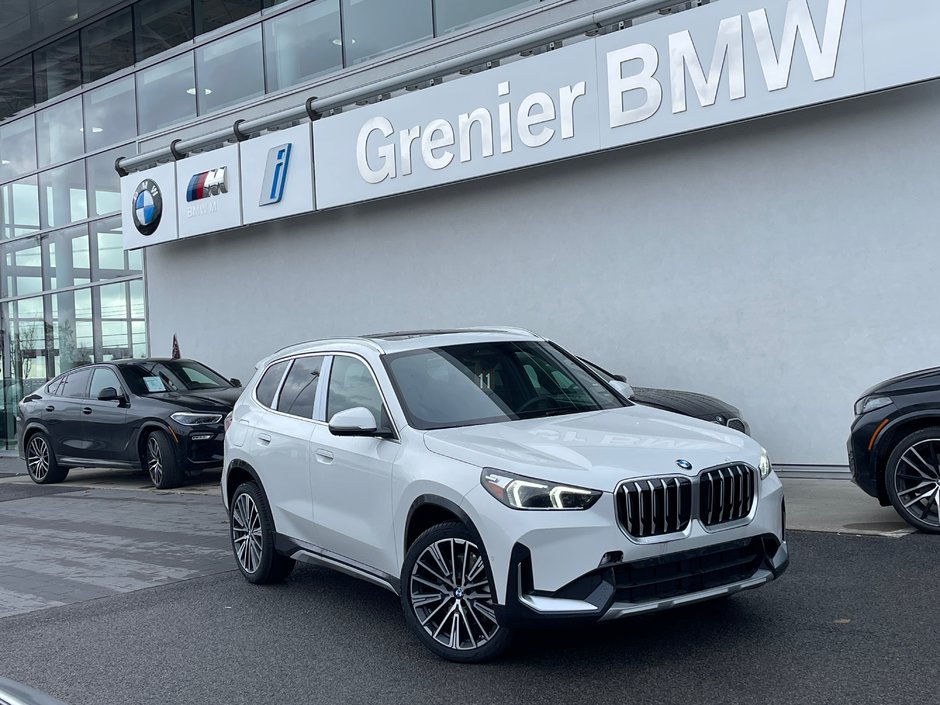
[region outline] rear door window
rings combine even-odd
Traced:
[[[277,401],[277,410],[289,414],[307,419],[312,419],[315,399],[323,360],[323,355],[313,357],[304,357],[295,359],[285,380]]]
[[[73,398],[85,398],[89,380],[92,371],[90,368],[76,371],[69,374],[57,392],[58,396]]]

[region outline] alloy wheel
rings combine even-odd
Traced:
[[[477,649],[493,639],[499,629],[483,558],[479,549],[474,543],[460,538],[449,538],[436,541],[425,548],[416,561],[411,571],[409,591],[411,604],[420,625],[433,639],[445,647],[461,651]]]
[[[940,528],[940,439],[926,439],[913,444],[901,456],[894,479],[897,496],[905,512],[916,519],[930,526]]]
[[[248,573],[255,573],[260,565],[262,556],[262,532],[260,516],[254,500],[247,493],[243,493],[238,496],[233,505],[232,514],[232,534],[237,558],[242,568]]]
[[[153,483],[156,487],[161,483],[163,476],[163,468],[162,457],[159,442],[155,435],[151,435],[147,442],[147,454],[148,472]]]
[[[50,465],[49,450],[48,444],[45,439],[37,435],[30,440],[27,451],[27,465],[29,472],[36,481],[43,481],[48,474]]]

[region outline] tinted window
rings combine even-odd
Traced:
[[[260,403],[270,408],[273,404],[274,397],[289,361],[282,361],[270,366],[265,372],[257,386],[255,393],[257,398]]]
[[[360,359],[346,356],[336,356],[333,361],[327,400],[327,419],[331,419],[336,413],[355,407],[365,407],[371,411],[378,425],[383,426],[383,412],[382,398],[369,369]]]
[[[84,369],[70,374],[66,378],[62,386],[58,391],[59,396],[74,398],[84,398],[86,395],[86,389],[91,373],[91,369]]]
[[[112,387],[120,393],[122,388],[115,372],[109,368],[95,368],[93,372],[89,394],[89,398],[96,399],[103,388]]]
[[[320,371],[322,364],[322,356],[297,358],[292,365],[281,391],[278,401],[277,409],[282,412],[308,419],[312,419],[314,402],[318,385]]]
[[[95,23],[81,30],[82,65],[84,82],[89,83],[109,75],[134,63],[134,54],[131,9],[129,8]]]
[[[80,85],[81,80],[79,44],[79,34],[75,32],[61,40],[38,49],[33,53],[34,67],[35,91],[37,103],[41,103]]]
[[[190,0],[141,0],[134,5],[134,17],[136,40],[136,56],[139,61],[190,40],[193,36],[192,7]]]

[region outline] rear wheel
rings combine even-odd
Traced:
[[[934,427],[915,432],[903,439],[895,448],[887,461],[885,483],[889,499],[900,516],[913,527],[928,533],[940,533],[940,428]]]
[[[153,484],[157,489],[170,489],[179,486],[182,482],[182,476],[171,441],[163,432],[155,431],[147,437],[144,448],[144,463]]]
[[[273,519],[265,496],[260,487],[254,482],[245,482],[237,487],[231,501],[230,520],[232,546],[240,571],[248,581],[257,584],[266,584],[280,582],[287,578],[295,567],[295,561],[289,557],[278,554],[275,548],[275,531]]]
[[[52,484],[62,482],[68,474],[68,468],[61,468],[57,461],[48,436],[43,432],[37,432],[30,437],[26,448],[25,455],[28,473],[31,479],[38,484]]]
[[[499,624],[494,608],[495,594],[485,551],[467,527],[457,522],[447,522],[428,529],[411,546],[405,558],[401,579],[401,596],[406,622],[426,647],[439,656],[451,661],[469,663],[491,660],[503,652],[511,640],[511,632]]]

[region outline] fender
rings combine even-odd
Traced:
[[[253,467],[246,462],[236,458],[231,461],[228,466],[224,469],[223,473],[225,484],[223,488],[223,502],[227,508],[230,496],[229,483],[231,475],[231,471],[236,468],[245,471],[256,482],[264,493],[264,486],[258,474]]]
[[[482,538],[470,517],[464,510],[452,501],[437,495],[423,494],[415,498],[410,507],[406,516],[402,543],[403,557],[407,550],[405,543],[414,513],[422,506],[431,505],[437,506],[450,512],[459,518],[471,532],[478,545],[484,548]]]

